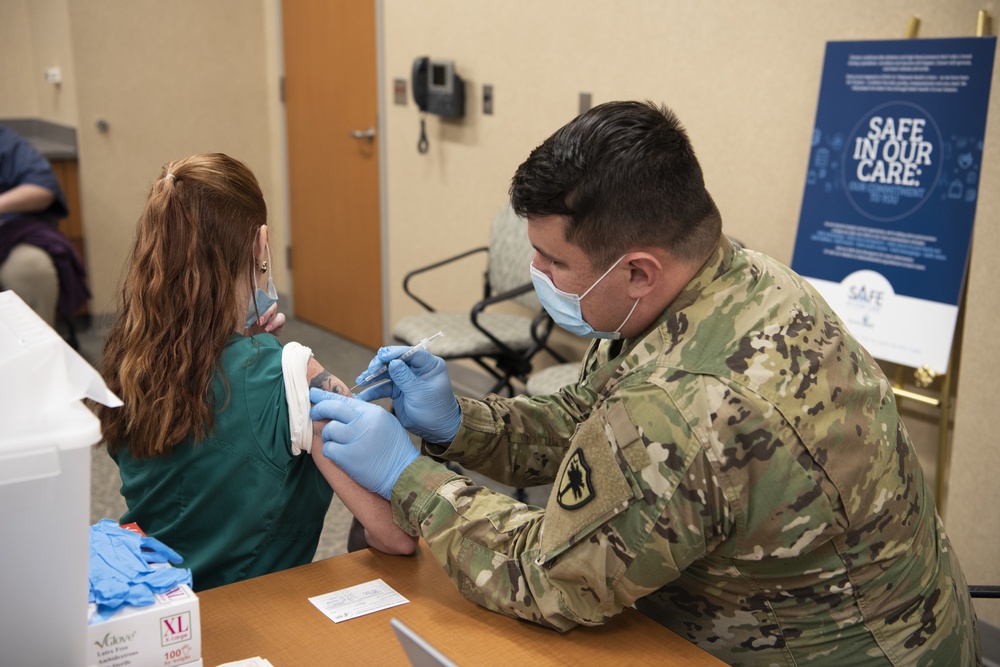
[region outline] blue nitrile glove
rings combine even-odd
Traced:
[[[405,468],[420,455],[395,417],[379,406],[311,387],[310,400],[317,404],[311,408],[310,417],[314,420],[332,419],[322,430],[323,453],[357,482],[388,500],[394,485]]]
[[[155,538],[150,536],[141,536],[140,545],[143,557],[147,563],[168,563],[178,564],[184,561],[178,553]]]
[[[90,585],[89,600],[96,603],[100,612],[117,609],[123,605],[143,606],[155,602],[155,593],[167,592],[182,583],[192,585],[191,571],[183,568],[163,567],[153,568],[149,563],[156,559],[180,559],[179,555],[154,538],[144,537],[138,533],[121,527],[111,519],[103,519],[90,528],[89,547],[89,573]],[[144,545],[153,551],[143,552]]]
[[[357,395],[360,400],[370,401],[387,397],[392,399],[394,412],[405,429],[429,442],[436,443],[451,442],[457,434],[461,425],[462,415],[449,378],[445,361],[425,350],[419,350],[406,361],[395,359],[411,348],[403,346],[381,347],[365,373],[359,379],[387,363],[390,380],[364,390]]]

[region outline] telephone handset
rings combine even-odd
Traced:
[[[428,99],[427,70],[429,66],[429,58],[425,57],[421,57],[413,60],[411,82],[413,98],[418,108],[421,112],[426,112]]]
[[[464,80],[454,72],[454,63],[450,60],[435,60],[428,57],[420,57],[413,61],[411,83],[414,100],[420,111],[446,117],[462,117],[464,113]],[[418,147],[419,153],[427,153],[428,145],[423,117],[421,117],[421,131]]]

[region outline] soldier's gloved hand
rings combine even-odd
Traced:
[[[461,425],[462,415],[449,378],[445,361],[425,350],[420,350],[404,361],[396,358],[412,348],[402,346],[382,347],[370,364],[369,369],[359,377],[359,381],[370,372],[387,363],[389,381],[365,389],[357,395],[360,400],[369,401],[384,398],[391,398],[396,416],[405,429],[432,443],[451,442],[457,434]]]
[[[381,407],[350,397],[310,388],[310,400],[317,404],[311,408],[310,417],[314,420],[331,419],[322,431],[323,454],[361,485],[389,500],[393,486],[405,468],[420,455],[395,417]]]

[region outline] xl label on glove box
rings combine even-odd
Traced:
[[[157,596],[154,604],[142,607],[124,606],[109,617],[102,618],[97,614],[95,605],[91,604],[88,637],[89,664],[99,667],[134,667],[150,665],[169,667],[177,667],[200,662],[200,622],[198,598],[188,585],[182,585]]]

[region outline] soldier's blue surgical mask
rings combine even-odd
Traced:
[[[629,313],[615,332],[599,332],[583,319],[580,302],[585,297],[622,261],[624,254],[581,295],[572,294],[558,289],[549,277],[532,264],[529,268],[535,290],[542,305],[557,325],[573,334],[583,337],[618,340],[621,336],[621,328],[628,322],[640,299],[637,299]]]
[[[248,305],[246,321],[246,328],[248,328],[258,321],[259,317],[265,313],[270,307],[278,301],[277,293],[273,281],[273,276],[269,276],[266,291],[260,287],[256,287],[254,296]],[[268,260],[266,265],[271,266],[269,243],[267,249]]]

